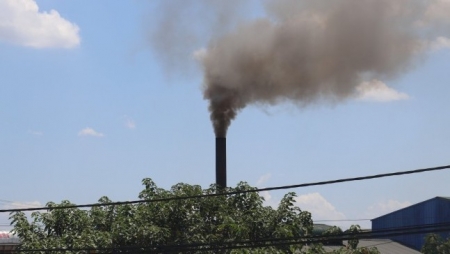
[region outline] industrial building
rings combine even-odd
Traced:
[[[363,239],[359,240],[358,247],[368,247],[366,248],[376,247],[380,254],[420,254],[420,252],[416,250],[403,245],[397,242],[393,241],[389,239],[377,239]],[[349,243],[347,241],[339,240],[330,241],[322,242],[324,251],[325,250],[327,254],[338,250]],[[333,226],[322,224],[314,224],[312,235],[321,235],[327,230]],[[365,231],[370,233],[370,230]],[[305,247],[306,250],[309,247]]]
[[[450,231],[443,231],[438,227],[447,224],[447,229],[450,222],[450,198],[446,197],[436,197],[413,205],[379,217],[372,220],[372,231],[395,229],[409,227],[405,232],[410,231],[417,227],[434,225],[437,227],[430,227],[426,229],[430,232],[438,234],[445,239],[450,237]],[[429,233],[419,233],[415,234],[401,234],[388,237],[390,239],[419,251],[424,243],[424,238]]]
[[[14,253],[14,251],[16,248],[20,243],[20,241],[18,237],[13,235],[12,234],[8,232],[0,231],[0,254],[7,254]]]

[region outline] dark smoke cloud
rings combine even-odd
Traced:
[[[445,28],[450,20],[443,20],[448,17],[442,14],[441,8],[450,10],[449,0],[274,0],[260,2],[265,4],[266,16],[252,21],[235,23],[235,29],[211,35],[208,46],[196,53],[204,71],[204,96],[210,103],[209,108],[216,136],[225,138],[228,127],[239,111],[249,104],[275,104],[286,101],[292,102],[302,107],[315,103],[336,103],[354,96],[356,87],[364,81],[373,79],[390,80],[410,69],[423,55],[431,39],[450,34]],[[214,2],[222,3],[227,1]]]
[[[148,23],[149,32],[147,35],[151,46],[162,64],[165,71],[169,74],[189,74],[193,67],[192,60],[193,60],[192,53],[197,49],[204,46],[211,38],[220,36],[236,25],[248,5],[249,1],[234,0],[155,0],[155,7],[151,17],[152,19],[156,19],[156,23]]]

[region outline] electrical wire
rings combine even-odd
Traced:
[[[110,250],[133,251],[133,253],[156,251],[160,253],[165,253],[189,251],[206,251],[238,249],[258,248],[265,247],[271,247],[289,245],[300,245],[316,243],[323,243],[329,241],[338,241],[358,239],[367,239],[393,236],[430,233],[450,231],[450,222],[445,223],[440,223],[420,225],[411,226],[396,228],[391,228],[369,232],[356,232],[358,233],[344,232],[339,234],[326,236],[320,235],[308,236],[296,238],[269,238],[252,240],[223,242],[207,243],[198,243],[171,245],[139,246],[129,246],[102,248],[78,248],[28,249],[18,250],[25,252],[52,251],[88,251],[93,250],[106,251]]]
[[[382,243],[373,244],[364,246],[360,246],[364,248],[369,248],[377,246],[389,244],[395,242],[391,240],[386,240],[386,242],[380,242]],[[371,239],[365,239],[366,241]]]
[[[360,221],[368,221],[372,219],[335,219],[333,220],[314,220],[314,222],[345,222]]]
[[[382,232],[381,231],[376,235],[367,235],[367,233],[352,234],[346,233],[330,237],[331,236],[326,237],[322,236],[305,237],[296,239],[270,239],[260,240],[259,243],[248,245],[246,245],[241,242],[236,244],[242,244],[244,245],[232,245],[237,243],[232,243],[226,246],[212,246],[204,248],[185,248],[185,246],[181,246],[183,247],[178,249],[173,249],[174,252],[181,251],[181,250],[188,251],[209,251],[229,249],[243,249],[265,247],[271,247],[278,246],[303,244],[322,243],[328,241],[337,241],[357,239],[365,239],[370,238],[375,236],[382,237],[426,233],[448,231],[450,230],[450,224],[447,223],[446,227],[437,228],[433,225],[434,228],[430,228],[429,224],[425,229],[407,232],[396,229],[394,230],[400,232],[394,232],[387,234],[378,234]],[[171,248],[165,250],[173,250]]]
[[[252,245],[242,245],[241,248],[248,247],[253,247],[255,243],[260,243],[269,242],[271,243],[276,242],[281,245],[291,244],[304,244],[324,242],[331,241],[337,241],[357,239],[361,239],[378,238],[392,236],[415,234],[435,232],[450,231],[450,223],[442,223],[438,224],[431,224],[415,226],[396,228],[384,229],[371,232],[365,232],[353,233],[343,232],[343,233],[330,236],[314,236],[298,238],[276,238],[255,240],[236,242],[231,244],[254,244]]]
[[[31,211],[46,210],[53,210],[62,209],[77,208],[100,207],[131,204],[145,203],[164,202],[175,200],[197,199],[201,198],[223,196],[258,192],[265,191],[280,190],[285,189],[300,188],[314,186],[334,184],[346,182],[366,180],[380,178],[421,173],[449,169],[450,165],[442,166],[406,171],[403,171],[381,174],[349,178],[307,183],[274,187],[260,188],[255,188],[247,190],[237,191],[231,191],[227,192],[226,190],[215,193],[189,196],[178,196],[146,200],[122,201],[118,202],[86,204],[82,205],[76,205],[62,206],[21,208],[13,209],[0,209],[0,213],[11,212]]]

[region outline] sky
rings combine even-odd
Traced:
[[[0,205],[1,209],[42,206],[51,201],[69,200],[77,204],[94,203],[104,195],[116,201],[136,200],[143,187],[140,180],[151,177],[158,186],[167,189],[178,183],[198,184],[206,188],[215,181],[215,136],[208,109],[209,101],[204,98],[205,85],[202,52],[210,52],[211,38],[218,38],[243,22],[266,16],[265,10],[260,1],[250,0],[242,6],[232,7],[225,5],[207,6],[206,1],[190,1],[202,15],[194,15],[178,1],[113,1],[0,0],[0,160],[1,184]],[[444,31],[427,44],[427,50],[407,68],[386,80],[375,78],[362,82],[354,88],[354,94],[338,101],[301,106],[289,100],[278,103],[250,103],[239,110],[227,132],[227,164],[228,186],[234,186],[241,180],[258,187],[270,187],[418,169],[449,164],[450,110],[450,40]],[[450,196],[448,185],[450,170],[289,190],[297,193],[297,205],[303,210],[311,211],[314,221],[344,227],[357,223],[364,228],[370,228],[370,219],[437,196]],[[268,205],[276,206],[287,190],[261,193]],[[202,14],[209,8],[216,8],[209,15],[221,14],[234,22],[223,22],[218,29],[210,16]],[[8,214],[0,214],[0,230],[9,230]],[[449,0],[433,0],[443,6],[450,8]],[[174,54],[167,54],[172,49],[179,50]],[[167,25],[168,16],[173,24]]]

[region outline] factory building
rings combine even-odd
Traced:
[[[16,248],[20,243],[19,238],[15,236],[8,232],[2,231],[0,231],[0,254],[9,254],[14,253],[14,251]]]
[[[445,239],[450,237],[450,198],[446,197],[436,197],[413,205],[379,217],[372,220],[372,231],[395,229],[409,227],[405,232],[420,229],[438,234]],[[424,238],[429,233],[419,233],[415,234],[401,234],[388,237],[392,240],[417,250],[421,249],[424,243]]]

